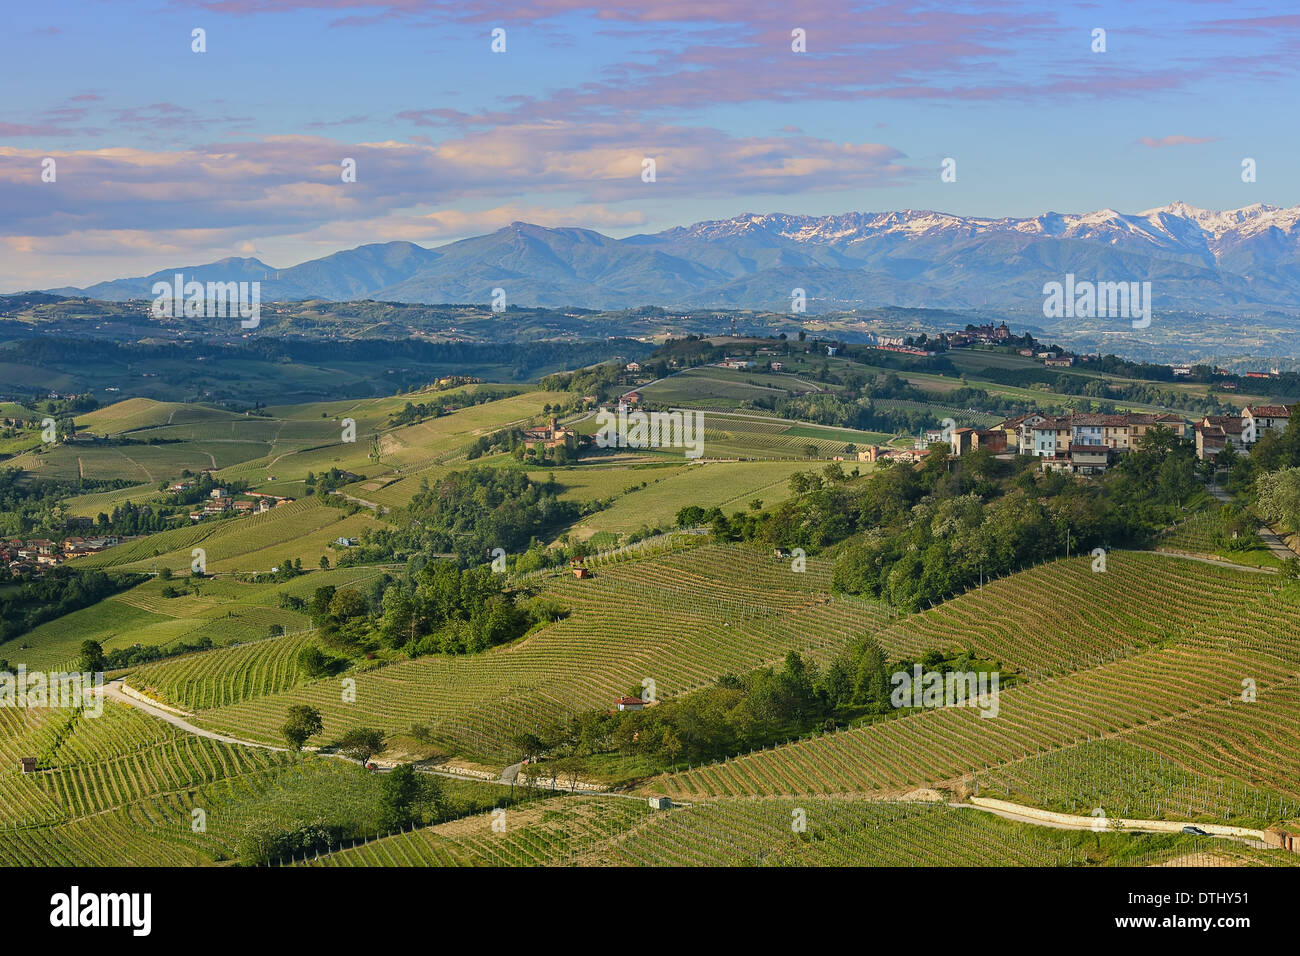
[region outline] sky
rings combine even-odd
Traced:
[[[912,208],[995,217],[1114,208],[1128,214],[1178,201],[1209,209],[1300,204],[1300,137],[1295,120],[1300,62],[1300,7],[1288,2],[1017,2],[766,2],[762,0],[527,0],[512,4],[400,0],[45,1],[6,7],[0,47],[0,291],[88,284],[234,256],[254,256],[278,269],[362,244],[402,240],[433,246],[523,222],[587,228],[620,237],[746,213],[827,214]],[[1242,161],[1255,160],[1255,182],[1243,182]],[[348,159],[355,162],[355,181],[343,181]]]

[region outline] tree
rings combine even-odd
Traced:
[[[295,751],[300,751],[308,739],[324,730],[320,712],[309,705],[291,705],[288,711],[288,718],[282,729],[283,736]]]
[[[380,629],[382,642],[388,647],[399,648],[416,636],[415,629],[414,604],[409,594],[400,586],[392,586],[385,591],[381,600],[382,614]]]
[[[812,444],[806,444],[803,449],[806,457],[810,459],[816,456],[818,450],[816,446]]]
[[[333,668],[334,661],[315,645],[309,645],[301,649],[298,655],[298,664],[306,676],[313,679],[322,677],[330,674]]]
[[[1277,526],[1286,531],[1295,532],[1300,529],[1300,468],[1287,468],[1259,475],[1256,482],[1257,508],[1260,515],[1268,524]]]
[[[411,765],[407,764],[396,768],[382,777],[379,804],[379,816],[378,823],[381,830],[395,831],[403,829],[419,821],[424,812],[436,817],[442,810],[443,796],[440,781],[429,775],[417,774]]]
[[[331,615],[341,621],[364,616],[368,613],[369,607],[365,595],[355,589],[347,589],[336,592],[330,601],[328,608]]]
[[[161,581],[171,581],[173,574],[171,567],[164,566],[159,571],[158,576]]]
[[[313,625],[320,627],[329,619],[331,611],[330,606],[336,591],[335,587],[331,585],[325,585],[316,589],[309,604],[308,613]]]
[[[329,559],[327,555],[322,555],[319,562],[319,568],[322,570],[330,570],[330,563]]]
[[[102,646],[99,642],[87,639],[80,644],[80,664],[83,671],[93,674],[103,672],[105,663],[105,657]]]
[[[338,740],[337,747],[340,754],[366,763],[370,758],[384,749],[384,735],[381,730],[370,728],[355,728],[348,731]]]

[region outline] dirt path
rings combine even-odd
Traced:
[[[1180,833],[1185,826],[1195,825],[1210,836],[1237,840],[1272,849],[1278,848],[1267,843],[1267,835],[1263,830],[1219,824],[1193,824],[1181,821],[1114,818],[1068,814],[1027,807],[1007,801],[972,796],[970,804],[952,802],[951,806],[980,810],[1011,820],[1059,829],[1109,831],[1117,829],[1126,832],[1165,832]]]
[[[126,689],[123,677],[104,684],[104,692],[108,699],[142,711],[193,735],[233,745],[279,752],[288,752],[288,748],[253,742],[218,734],[198,727],[184,719],[188,714],[166,705],[147,701],[137,692]]]
[[[1286,544],[1284,539],[1266,524],[1261,524],[1258,533],[1265,545],[1279,560],[1284,562],[1290,558],[1297,556],[1297,552]],[[1217,477],[1210,485],[1209,490],[1213,497],[1224,503],[1231,503],[1231,497],[1217,484]]]
[[[1223,559],[1211,557],[1204,555],[1170,549],[1159,549],[1148,553],[1198,562],[1226,568],[1270,575],[1275,575],[1279,572],[1274,568],[1240,564]]]

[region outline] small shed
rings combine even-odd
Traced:
[[[665,810],[672,809],[673,806],[671,798],[666,796],[651,796],[648,801],[650,808],[658,810]]]
[[[37,757],[20,757],[20,763],[22,774],[27,774],[34,773],[37,768]]]
[[[625,696],[620,698],[615,702],[618,711],[639,711],[644,709],[645,703],[642,699],[635,697]]]
[[[586,567],[578,566],[573,567],[573,573],[576,578],[582,579],[586,579],[590,577],[590,572]]]
[[[781,547],[774,548],[774,557],[779,558],[785,558],[790,556],[789,550]]]

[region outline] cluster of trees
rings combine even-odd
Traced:
[[[922,664],[922,672],[981,671],[989,666],[964,654],[945,655],[935,650],[918,662],[907,660],[891,662],[881,647],[868,637],[851,644],[824,670],[794,651],[788,653],[781,667],[763,667],[741,675],[724,674],[712,685],[641,710],[616,712],[594,711],[576,716],[565,725],[539,734],[522,734],[514,741],[526,755],[547,753],[558,756],[563,771],[570,761],[608,752],[649,758],[660,767],[682,762],[697,763],[737,754],[820,729],[828,730],[851,722],[882,719],[901,711],[892,704],[893,673],[911,672],[915,663]]]
[[[515,390],[497,389],[485,387],[478,387],[438,395],[429,402],[415,403],[408,401],[401,410],[390,415],[388,423],[390,427],[419,423],[427,419],[447,415],[458,409],[499,400],[515,394]]]
[[[544,376],[539,382],[539,386],[546,391],[569,392],[579,396],[591,394],[601,398],[618,383],[623,373],[622,363],[613,361],[570,372],[562,372]]]
[[[430,653],[474,653],[517,638],[535,622],[536,615],[517,605],[514,593],[504,590],[500,576],[484,565],[463,570],[451,562],[440,561],[429,564],[415,576],[410,586],[396,585],[384,592],[378,629],[381,642],[388,647],[403,650],[412,656]],[[538,610],[551,611],[549,606]]]
[[[463,562],[479,561],[498,547],[512,554],[526,549],[534,538],[543,538],[580,517],[578,504],[558,498],[562,489],[552,476],[539,482],[520,470],[476,466],[449,474],[431,484],[426,478],[406,509],[404,524],[364,532],[360,544],[340,557],[339,565],[367,563],[394,558],[404,559],[417,554],[455,553]]]
[[[309,471],[305,477],[304,483],[308,494],[314,494],[318,496],[325,496],[342,486],[358,479],[358,475],[332,467],[327,471],[318,474]]]
[[[117,649],[102,653],[103,670],[113,670],[136,666],[169,657],[212,649],[215,645],[210,637],[205,636],[191,642],[181,640],[165,646],[155,645],[140,645]]]
[[[324,585],[317,588],[304,607],[324,647],[348,656],[335,657],[313,644],[300,651],[298,665],[308,677],[317,678],[336,673],[348,665],[348,657],[384,647],[416,656],[432,653],[474,653],[517,638],[535,624],[557,620],[564,612],[550,599],[535,598],[519,603],[514,592],[504,589],[503,578],[486,565],[464,569],[450,561],[432,561],[404,581],[396,581],[390,574],[370,584],[368,591]]]
[[[838,463],[831,463],[820,473],[797,473],[789,483],[795,497],[767,511],[739,512],[729,517],[719,512],[687,507],[678,514],[679,525],[707,523],[720,540],[748,540],[815,551],[842,542],[832,578],[837,590],[879,598],[903,610],[920,610],[993,576],[1007,574],[1036,561],[1098,547],[1142,546],[1179,515],[1183,504],[1203,487],[1193,444],[1159,428],[1103,475],[1083,482],[1067,475],[1040,472],[1037,460],[999,461],[985,450],[949,460],[947,445],[935,445],[920,467],[890,465],[860,481],[851,482]]]
[[[564,466],[576,461],[578,457],[578,446],[575,439],[567,438],[564,444],[549,449],[536,446],[528,447],[525,442],[523,428],[508,428],[476,439],[467,450],[466,456],[468,460],[474,460],[486,454],[511,453],[516,460],[533,464]],[[560,410],[559,406],[555,406],[556,411]],[[547,405],[548,411],[553,406]]]
[[[1251,447],[1249,455],[1237,455],[1229,446],[1219,454],[1216,464],[1228,472],[1227,488],[1234,493],[1253,500],[1262,517],[1271,524],[1293,532],[1300,527],[1300,498],[1295,490],[1300,476],[1300,425],[1294,417],[1284,431],[1264,430]]]
[[[134,483],[125,479],[100,480],[90,479],[79,479],[75,481],[25,477],[22,469],[15,467],[0,468],[0,537],[37,537],[60,538],[68,529],[68,514],[62,503],[65,498],[91,491],[110,490],[129,486]],[[6,577],[8,571],[0,567],[0,581]]]

